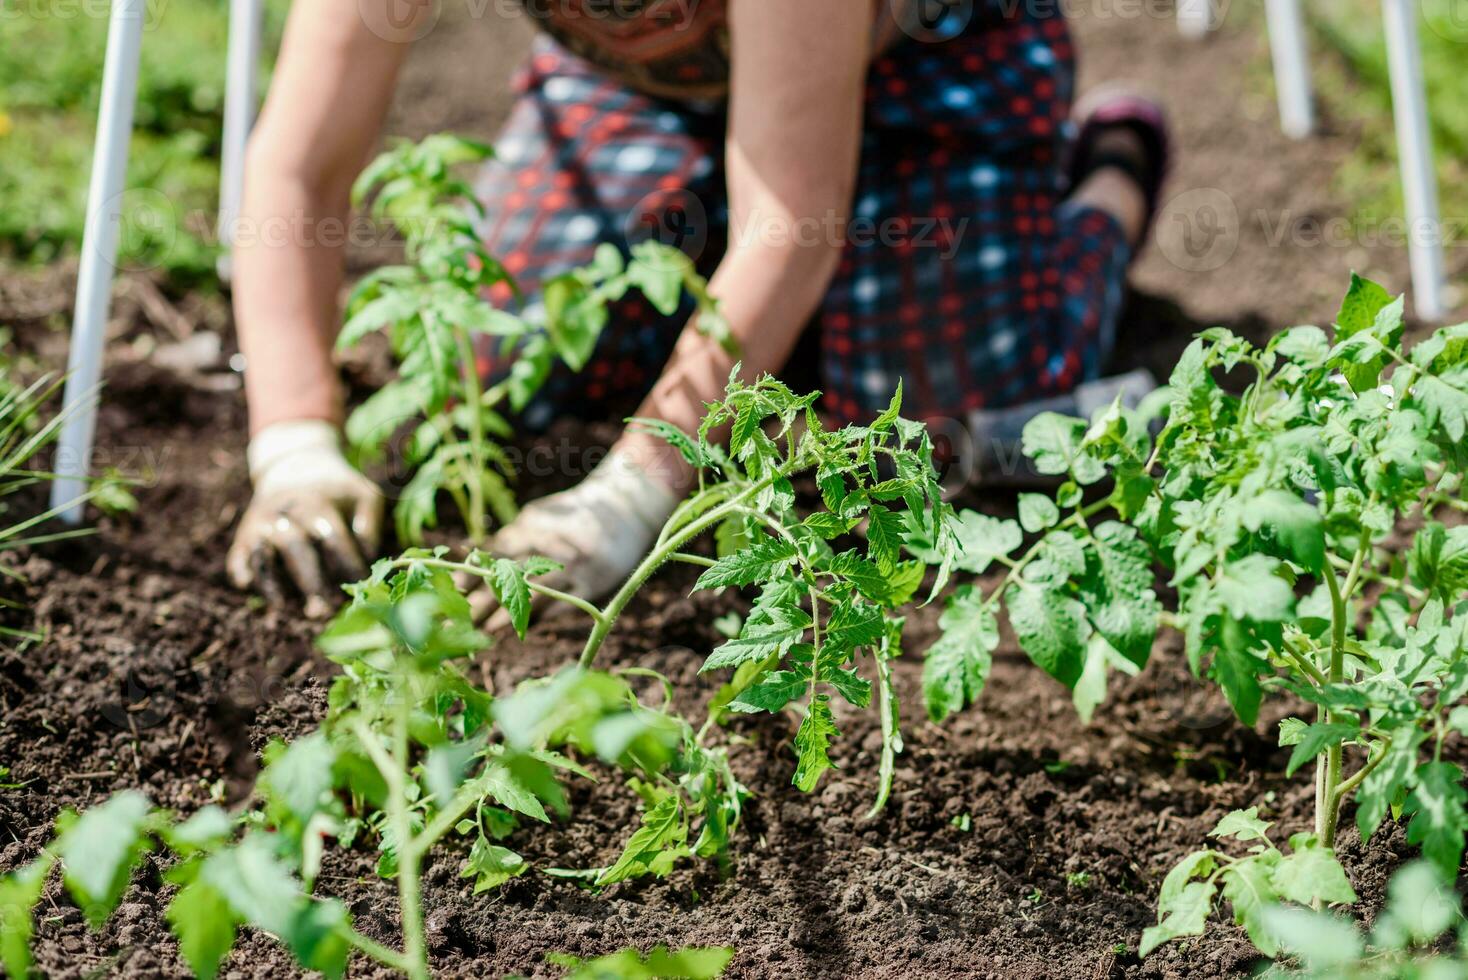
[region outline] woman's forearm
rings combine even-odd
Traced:
[[[726,352],[715,339],[703,335],[692,323],[685,328],[663,373],[635,415],[658,418],[691,432],[697,429],[707,402],[720,400],[735,362],[740,363],[742,377],[749,379],[783,368],[800,335],[826,292],[840,258],[840,242],[822,241],[803,244],[736,243],[710,281],[710,293],[719,299],[720,307],[740,348],[737,357]],[[635,453],[640,462],[676,489],[687,489],[694,475],[680,457],[654,436],[633,431],[623,436],[617,447],[620,452]]]
[[[316,419],[341,421],[341,397],[331,355],[342,276],[351,184],[376,142],[399,68],[430,5],[418,4],[404,21],[392,0],[312,0],[291,8],[270,92],[249,145],[240,222],[234,230],[234,302],[239,339],[246,361],[246,382],[252,434],[277,421]]]
[[[341,422],[341,387],[331,357],[344,264],[343,238],[349,209],[344,190],[313,188],[305,181],[261,163],[251,169],[233,256],[236,321],[240,345],[248,367],[245,374],[252,435],[275,422],[312,418]]]

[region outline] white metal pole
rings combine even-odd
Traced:
[[[1184,37],[1195,40],[1204,38],[1217,26],[1215,22],[1214,4],[1215,0],[1177,0],[1176,11],[1179,31]]]
[[[1405,0],[1383,0],[1383,11],[1390,68],[1394,118],[1409,233],[1409,251],[1416,315],[1427,321],[1441,320],[1446,314],[1444,295],[1444,261],[1437,186],[1416,19],[1416,4]]]
[[[89,188],[63,408],[65,418],[59,436],[54,467],[57,477],[52,489],[52,506],[65,508],[60,517],[70,524],[80,523],[91,460],[97,409],[97,395],[113,279],[115,275],[123,194],[137,85],[146,0],[113,0],[105,59],[101,99]]]
[[[1281,126],[1284,133],[1292,138],[1304,138],[1314,131],[1314,123],[1312,89],[1308,58],[1308,47],[1299,0],[1265,0]]]
[[[239,214],[242,195],[245,148],[257,109],[257,80],[263,17],[263,0],[231,0],[230,12],[218,230],[219,239],[226,252],[221,256],[219,271],[222,279],[230,279],[230,249]]]

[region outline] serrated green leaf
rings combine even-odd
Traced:
[[[743,550],[722,558],[713,566],[706,569],[695,584],[695,590],[703,590],[729,586],[744,586],[768,580],[796,557],[796,549],[793,543],[782,537],[765,537]]]
[[[1097,526],[1092,532],[1093,545],[1085,554],[1085,574],[1078,583],[1078,593],[1092,625],[1119,654],[1138,667],[1146,666],[1156,636],[1161,605],[1151,587],[1153,579],[1151,553],[1135,530],[1118,522],[1108,521]]]
[[[675,795],[669,795],[643,813],[640,826],[629,838],[617,862],[602,872],[596,879],[596,885],[602,886],[647,874],[663,877],[669,872],[676,861],[690,853],[687,844],[687,830],[683,817],[681,800]]]
[[[819,693],[813,697],[795,738],[794,745],[797,755],[797,768],[792,781],[795,786],[803,792],[812,792],[824,772],[835,767],[828,757],[828,748],[831,740],[839,735],[829,704],[829,696]]]
[[[530,866],[518,853],[493,843],[481,835],[476,840],[459,876],[475,878],[473,893],[478,894],[501,885],[528,870]]]
[[[1138,956],[1144,958],[1158,946],[1175,938],[1203,933],[1216,891],[1216,885],[1211,881],[1189,881],[1168,902],[1159,905],[1159,924],[1143,930]]]
[[[1278,895],[1272,880],[1281,856],[1278,851],[1270,850],[1238,860],[1222,869],[1219,876],[1224,897],[1231,903],[1234,921],[1243,927],[1256,947],[1267,956],[1275,956],[1279,947],[1273,933],[1268,928],[1264,913],[1277,903]]]
[[[1021,493],[1018,498],[1018,514],[1021,527],[1027,532],[1036,533],[1054,526],[1059,520],[1060,512],[1053,500],[1048,496],[1032,493]]]
[[[1280,490],[1267,490],[1249,501],[1243,515],[1244,523],[1252,532],[1267,528],[1289,558],[1309,571],[1318,572],[1323,568],[1325,558],[1325,539],[1323,518],[1317,509],[1294,495]]]
[[[960,553],[954,564],[956,568],[976,574],[983,574],[995,559],[1009,556],[1019,549],[1023,542],[1023,533],[1018,523],[1012,520],[1002,520],[970,510],[965,510],[958,515],[951,525]]]
[[[810,679],[808,671],[788,670],[770,672],[732,699],[728,704],[729,709],[740,713],[777,712],[802,696],[809,689]]]
[[[1456,876],[1464,847],[1464,837],[1468,830],[1468,791],[1462,786],[1463,774],[1456,764],[1444,762],[1429,762],[1418,767],[1414,775],[1414,786],[1407,798],[1403,811],[1411,817],[1407,831],[1407,842],[1421,847],[1424,856],[1450,881]]]
[[[1310,905],[1318,900],[1327,903],[1354,903],[1357,898],[1332,850],[1321,845],[1310,834],[1298,834],[1290,839],[1294,850],[1279,861],[1274,870],[1271,880],[1274,888],[1282,898],[1303,905]]]
[[[928,717],[935,722],[940,722],[975,701],[984,688],[992,662],[992,653],[998,646],[1000,638],[997,620],[983,600],[983,596],[970,586],[963,586],[950,597],[939,621],[943,634],[926,652],[923,670],[923,690]]]
[[[1235,810],[1226,815],[1208,835],[1218,837],[1230,836],[1244,842],[1267,838],[1267,830],[1273,824],[1259,819],[1257,805],[1244,810]]]
[[[885,573],[891,573],[895,568],[901,547],[904,527],[902,518],[895,512],[879,506],[872,506],[868,512],[867,536],[869,547],[868,552],[871,559]]]
[[[1033,584],[1016,582],[1004,594],[1009,619],[1023,650],[1035,663],[1068,688],[1073,688],[1082,673],[1087,640],[1084,608],[1079,602],[1060,592]]]

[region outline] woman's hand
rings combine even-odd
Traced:
[[[519,560],[540,554],[561,564],[562,570],[537,578],[541,584],[595,602],[619,587],[649,552],[663,526],[681,499],[648,460],[613,452],[576,487],[533,501],[492,538],[487,551],[497,556]],[[477,581],[469,598],[476,622],[489,618],[491,630],[510,622],[504,610],[491,618],[497,607],[492,591]],[[546,597],[537,594],[536,603],[543,605]]]
[[[226,562],[230,579],[238,588],[254,587],[276,602],[288,591],[280,576],[280,570],[307,600],[306,614],[315,619],[332,611],[328,597],[337,583],[364,578],[379,543],[384,500],[377,486],[348,463],[341,453],[339,432],[328,422],[311,420],[279,423],[263,430],[250,442],[249,457],[254,496],[240,524]]]

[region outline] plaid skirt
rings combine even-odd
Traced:
[[[1105,212],[1065,201],[1063,169],[1075,72],[1073,47],[1063,16],[1032,15],[1021,5],[979,3],[965,22],[940,40],[908,38],[874,59],[868,78],[859,174],[839,268],[791,364],[791,383],[808,378],[825,392],[822,406],[837,422],[860,421],[883,409],[900,379],[904,384],[904,415],[918,419],[954,418],[1058,396],[1099,375],[1112,344],[1130,250],[1118,222]],[[658,99],[626,87],[543,36],[516,81],[518,100],[475,187],[487,211],[481,227],[488,247],[517,279],[531,316],[543,281],[587,261],[600,243],[629,244],[651,235],[682,248],[708,273],[728,246],[728,206],[722,165],[726,122],[723,106]],[[540,429],[562,414],[596,419],[625,414],[653,386],[691,310],[664,318],[633,294],[619,303],[589,365],[578,375],[559,365],[523,416],[526,426]],[[486,377],[501,377],[507,362],[487,346],[479,352]],[[492,298],[510,307],[504,287]]]

